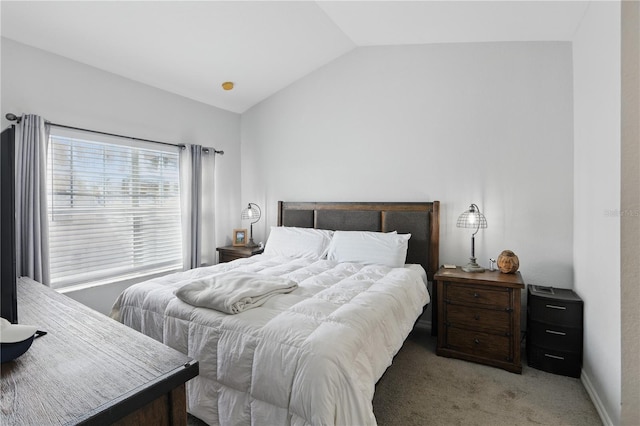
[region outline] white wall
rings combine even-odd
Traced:
[[[489,227],[476,236],[476,257],[487,267],[489,257],[496,257],[504,249],[512,249],[519,257],[525,282],[562,287],[572,287],[572,235],[573,201],[571,44],[553,41],[549,43],[487,43],[358,48],[315,72],[242,114],[242,199],[266,206],[265,220],[253,228],[256,235],[266,239],[267,228],[277,222],[276,201],[441,201],[441,263],[466,264],[470,250],[470,232],[454,227],[458,215],[472,202],[478,204],[487,217]]]
[[[620,156],[621,152],[620,133],[620,2],[591,2],[586,14],[575,36],[573,46],[575,115],[574,166],[574,246],[575,288],[585,302],[583,374],[582,379],[606,424],[619,424],[621,395],[620,283]]]
[[[10,125],[4,117],[9,111],[18,115],[24,113],[37,114],[52,122],[141,138],[177,143],[195,143],[224,150],[226,155],[216,158],[216,230],[216,244],[221,245],[230,242],[231,230],[239,225],[240,207],[240,146],[240,115],[219,109],[114,75],[83,64],[3,38],[1,42],[1,78],[2,128]],[[76,296],[88,305],[102,312],[108,312],[122,286],[114,286],[110,291],[104,288],[97,291],[87,290]]]

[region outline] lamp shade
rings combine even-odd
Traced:
[[[252,223],[256,223],[261,217],[261,210],[258,205],[252,203],[248,203],[248,206],[242,210],[241,215],[241,220],[252,220]]]
[[[459,228],[472,228],[477,230],[481,228],[487,228],[487,221],[484,215],[480,211],[477,205],[471,203],[470,208],[466,210],[458,217],[456,225]]]

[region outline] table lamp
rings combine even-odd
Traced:
[[[487,222],[485,216],[480,211],[480,210],[476,204],[471,204],[469,208],[462,213],[458,218],[456,225],[459,228],[470,228],[475,229],[471,238],[471,255],[469,263],[461,269],[466,272],[483,272],[486,270],[476,263],[475,250],[475,236],[480,228],[487,228]]]
[[[258,222],[261,217],[261,210],[257,204],[253,203],[248,203],[248,206],[242,210],[241,217],[242,220],[252,220],[250,227],[250,237],[246,247],[251,247],[249,248],[257,247],[257,244],[253,241],[252,230],[253,224]]]

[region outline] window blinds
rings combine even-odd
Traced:
[[[91,133],[52,129],[49,145],[48,185],[51,280],[52,287],[57,288],[100,281],[123,279],[182,267],[182,246],[179,180],[179,148],[95,135]]]

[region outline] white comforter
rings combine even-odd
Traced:
[[[135,285],[123,292],[115,303],[112,314],[114,318],[198,360],[201,374],[187,383],[188,411],[212,425],[376,425],[372,404],[375,384],[390,364],[429,299],[424,269],[415,265],[403,268],[276,257],[258,256],[170,275]],[[272,297],[263,306],[232,315],[186,304],[174,296],[174,291],[189,280],[227,270],[236,270],[285,277],[298,283],[298,288],[291,293]]]

